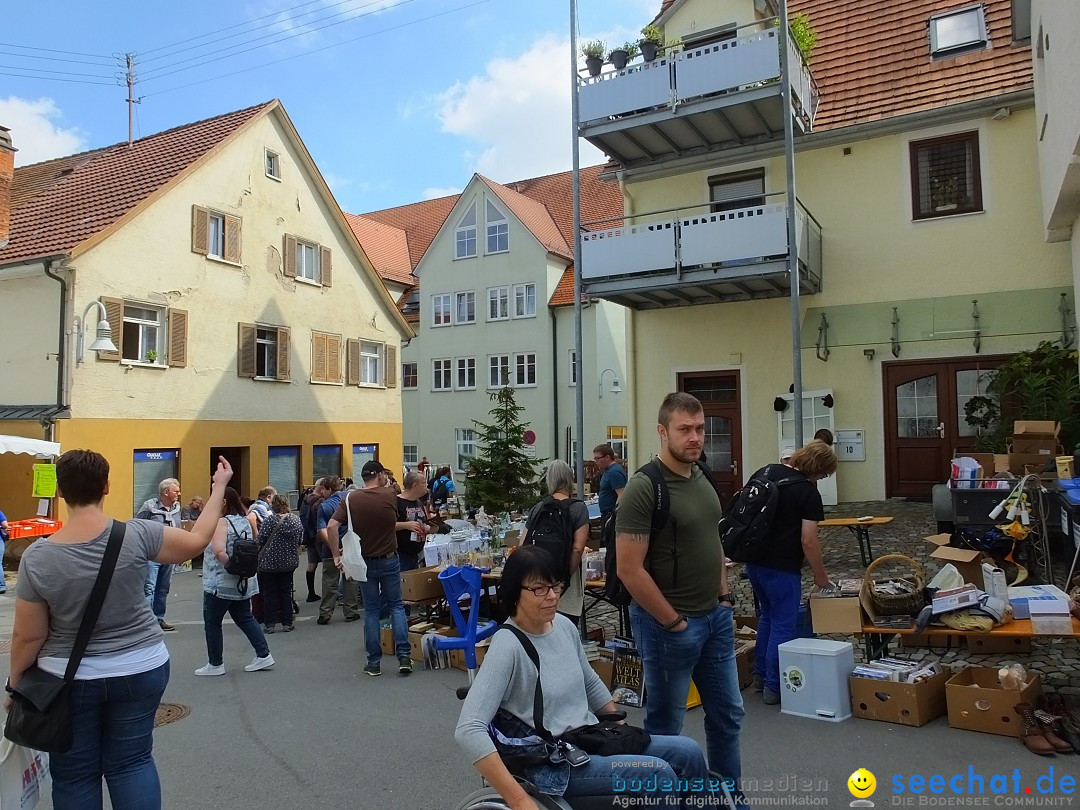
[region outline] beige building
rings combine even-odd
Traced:
[[[103,452],[113,465],[109,512],[124,518],[168,476],[180,478],[185,498],[207,492],[209,472],[219,453],[235,467],[234,487],[249,495],[268,483],[293,492],[322,474],[352,475],[367,458],[377,457],[391,467],[401,462],[401,408],[398,351],[412,333],[365,255],[280,102],[271,102],[119,145],[16,169],[11,190],[11,236],[0,252],[0,364],[5,382],[0,398],[0,432],[41,437],[42,429],[65,449],[87,447]],[[0,467],[6,513],[21,517],[34,513],[23,468]],[[94,351],[95,330],[104,315],[115,351]]]

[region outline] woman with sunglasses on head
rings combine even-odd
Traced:
[[[543,705],[543,725],[556,739],[570,730],[597,723],[596,715],[617,712],[609,691],[586,660],[576,625],[557,612],[564,577],[552,556],[539,547],[521,547],[507,559],[499,589],[499,600],[511,617],[507,622],[526,634],[539,656]],[[506,736],[527,736],[534,727],[534,706],[537,669],[514,633],[497,631],[462,708],[455,736],[480,773],[514,810],[534,810],[538,806],[504,764],[488,731],[489,726],[499,713],[498,723]],[[526,766],[524,775],[543,793],[571,797],[614,795],[614,779],[634,780],[638,785],[653,775],[663,779],[710,779],[700,744],[686,737],[653,735],[647,748],[640,755],[591,756],[588,762],[573,769],[567,761]]]

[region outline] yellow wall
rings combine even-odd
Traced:
[[[37,500],[31,497],[33,481],[33,465],[39,462],[33,455],[0,453],[0,510],[6,514],[9,520],[18,520],[35,517],[37,508]],[[38,423],[29,421],[1,421],[0,426],[0,433],[36,439],[46,438],[44,431]]]
[[[757,18],[752,0],[714,0],[708,3],[685,3],[678,7],[664,25],[665,36],[667,40],[692,38],[696,33],[725,25],[735,24],[741,26],[754,22]],[[740,35],[747,32],[740,30]]]

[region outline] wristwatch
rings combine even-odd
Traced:
[[[6,679],[4,689],[6,693],[10,694],[14,694],[14,690],[10,684],[10,679]]]
[[[727,603],[730,607],[734,607],[735,603],[735,599],[733,595],[729,592],[722,594],[718,597],[718,603]]]

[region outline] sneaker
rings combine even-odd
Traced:
[[[316,594],[312,593],[307,596],[306,601],[309,603],[314,602],[321,601],[321,597]]]
[[[780,704],[781,698],[779,694],[767,688],[763,688],[762,697],[765,705],[775,705]]]
[[[287,624],[289,625],[284,625],[282,629],[282,632],[291,632],[295,629],[295,625],[291,624]]]
[[[158,622],[160,628],[164,631],[168,632],[175,631],[175,626],[167,622],[163,619],[159,619]]]
[[[317,625],[326,625],[330,623],[330,618],[328,617],[320,616],[317,620]]]
[[[764,684],[762,676],[755,674],[753,678],[753,683],[752,687],[754,692],[762,692],[764,689]]]
[[[209,663],[193,672],[197,676],[219,676],[225,674],[225,668],[223,664],[215,665]]]
[[[275,662],[271,654],[268,653],[268,655],[264,657],[256,657],[247,665],[244,668],[246,672],[253,672],[269,668],[274,666]]]
[[[405,676],[410,675],[413,671],[413,667],[412,660],[408,658],[398,658],[399,666],[398,670],[400,675]]]
[[[264,632],[267,634],[272,634],[276,632],[276,625],[272,624],[268,624],[264,626]]]
[[[350,616],[346,616],[345,618],[345,622],[353,622],[358,620],[362,617],[359,615],[354,615]]]
[[[368,664],[363,668],[363,672],[369,676],[376,677],[381,675],[381,666],[378,664]]]

